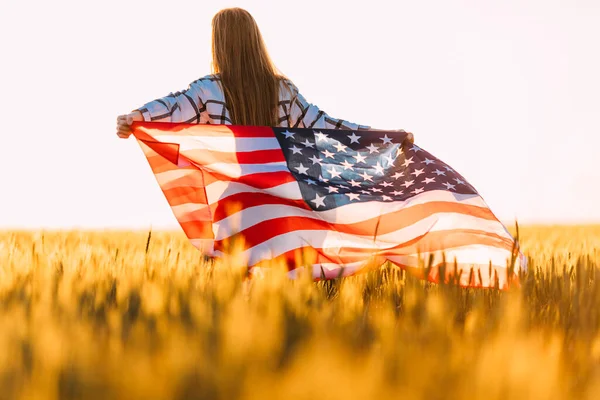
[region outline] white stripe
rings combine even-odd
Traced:
[[[393,242],[378,239],[374,241],[372,236],[363,236],[327,230],[296,230],[273,237],[240,253],[241,258],[248,260],[249,265],[253,265],[263,260],[274,258],[288,251],[307,246],[318,248],[326,248],[331,250],[345,248],[371,249],[374,251],[387,249],[409,241],[428,232],[434,232],[448,229],[447,225],[438,223],[441,214],[436,214],[384,236],[394,238]],[[451,229],[481,229],[487,220],[469,216],[454,222]]]
[[[182,223],[192,221],[199,221],[199,219],[193,215],[201,210],[206,210],[206,216],[210,216],[209,207],[208,205],[196,203],[186,203],[181,205],[171,206],[173,212],[178,222]],[[207,221],[206,219],[201,221]]]
[[[179,145],[180,152],[191,150],[205,150],[235,152],[247,152],[259,150],[265,150],[280,149],[279,141],[274,137],[264,138],[259,137],[245,138],[241,138],[222,136],[198,136],[176,135],[153,135],[155,139],[163,143],[174,143]]]
[[[232,195],[240,193],[264,193],[273,195],[280,198],[296,200],[302,199],[302,195],[299,187],[296,181],[286,183],[270,188],[262,189],[258,189],[252,186],[236,182],[217,181],[210,184],[205,188],[207,197],[209,204],[213,204]]]
[[[327,222],[345,224],[351,224],[379,217],[385,218],[385,214],[403,209],[408,209],[413,206],[433,201],[439,201],[437,197],[420,198],[418,202],[409,202],[411,201],[389,203],[371,202],[350,204],[324,211],[310,211],[291,206],[277,204],[252,207],[242,210],[243,216],[238,216],[237,212],[222,220],[213,224],[213,232],[220,234],[215,240],[219,240],[264,221],[287,217],[304,217],[322,220]],[[495,232],[505,237],[511,238],[503,226],[499,223],[500,229],[496,228],[497,221],[489,221]],[[477,204],[477,199],[473,198],[466,201]],[[465,214],[456,213],[459,217]]]
[[[430,256],[433,256],[433,263],[434,265],[442,262],[445,256],[446,261],[450,267],[455,261],[460,264],[488,265],[491,260],[493,266],[506,267],[511,258],[511,252],[510,250],[477,244],[472,245],[467,245],[449,249],[403,255],[391,255],[385,257],[390,261],[405,265],[415,266],[428,264]]]
[[[209,164],[203,167],[206,170],[224,175],[230,178],[236,179],[246,175],[274,172],[289,171],[285,162],[275,162],[277,163],[257,164],[218,163]],[[191,169],[175,169],[154,174],[161,186],[171,181],[200,172],[200,169],[195,168]],[[202,183],[200,179],[198,182],[189,182],[189,186],[202,187]]]

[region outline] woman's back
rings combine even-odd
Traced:
[[[212,74],[199,79],[191,83],[186,91],[171,93],[164,97],[147,103],[138,109],[142,114],[145,121],[170,122],[209,124],[222,124],[229,125],[234,124],[219,74]],[[276,126],[323,129],[367,130],[369,127],[330,117],[316,106],[307,102],[298,89],[291,81],[285,78],[280,78],[279,99],[277,106],[277,122]]]

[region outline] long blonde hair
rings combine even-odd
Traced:
[[[278,117],[279,83],[282,76],[277,71],[268,53],[260,31],[254,19],[249,12],[240,8],[229,8],[219,11],[212,19],[212,41],[213,73],[220,75],[221,81],[233,125],[276,126]]]

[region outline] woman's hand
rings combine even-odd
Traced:
[[[138,111],[131,112],[133,113],[118,116],[117,121],[117,136],[124,139],[128,138],[132,134],[131,125],[134,121],[144,121],[142,114]]]

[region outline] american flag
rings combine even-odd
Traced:
[[[412,273],[435,282],[440,282],[439,265],[448,265],[447,271],[454,271],[460,285],[470,287],[506,287],[519,270],[525,268],[525,260],[511,235],[465,178],[447,164],[417,145],[406,142],[406,132],[388,131],[318,130],[303,128],[286,128],[135,122],[133,131],[177,220],[192,244],[209,256],[222,257],[232,251],[233,246],[253,273],[273,262],[286,262],[291,278],[296,275],[300,267],[310,267],[315,279],[348,276],[388,261]]]

